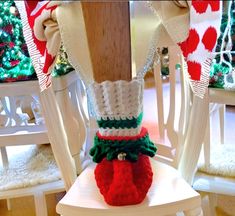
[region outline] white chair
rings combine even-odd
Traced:
[[[211,123],[213,124],[213,117],[216,117],[214,113],[216,109],[219,111],[219,142],[220,144],[224,144],[225,138],[224,133],[225,121],[225,117],[226,105],[234,105],[234,102],[231,100],[226,98],[234,97],[233,93],[231,93],[222,89],[210,88],[208,88],[208,97],[209,111],[210,115],[207,121],[207,126],[204,143],[203,147],[204,153],[205,166],[209,166],[210,162],[211,148],[212,143],[211,142],[211,133],[213,129],[213,125],[211,125]]]
[[[160,70],[160,65],[157,65],[158,69],[154,71],[157,100],[158,116],[158,124],[160,140],[166,145],[158,144],[158,160],[165,161],[172,165],[177,167],[178,163],[171,163],[177,161],[172,159],[175,157],[179,160],[181,150],[178,154],[178,158],[174,150],[179,145],[182,150],[186,132],[187,132],[187,123],[181,124],[185,121],[188,122],[190,114],[192,99],[192,94],[187,77],[183,59],[180,60],[181,53],[177,47],[169,47],[169,56],[170,60],[169,65],[170,70],[169,81],[164,83],[159,73],[156,72]],[[205,98],[209,115],[200,124],[208,124],[206,133],[205,131],[204,148],[204,156],[206,165],[210,163],[210,137],[209,129],[210,115],[216,114],[219,110],[220,120],[220,128],[222,136],[220,139],[221,143],[224,139],[223,134],[224,124],[224,103],[232,104],[231,99],[235,96],[233,92],[227,93],[224,90],[209,88],[208,91],[209,96]],[[209,199],[209,203],[210,215],[215,215],[216,197],[215,193],[229,195],[234,195],[234,190],[231,188],[235,186],[232,179],[208,175],[201,172],[197,172],[193,184],[193,188],[198,191],[207,192]],[[180,79],[181,83],[176,83],[175,77],[178,71],[174,68],[177,63],[181,63]],[[165,92],[162,91],[162,85],[170,88],[165,88],[165,90],[169,90],[169,94],[167,97]],[[181,106],[179,113],[175,112],[175,101],[177,101],[177,107]],[[169,95],[169,99],[166,104],[162,103]],[[180,90],[176,90],[176,85],[181,85]],[[170,143],[166,144],[167,138],[169,139]],[[181,97],[176,95],[177,92],[181,94]],[[194,137],[197,137],[196,132]]]
[[[180,212],[184,212],[185,215],[203,215],[201,207],[201,202],[200,195],[192,189],[190,185],[182,178],[177,170],[171,166],[160,162],[156,159],[152,159],[151,162],[154,174],[153,183],[149,191],[145,200],[140,204],[131,206],[115,207],[110,206],[105,203],[96,185],[94,178],[94,172],[95,164],[91,162],[87,168],[83,170],[67,193],[58,204],[56,209],[59,214],[65,216],[71,216],[80,214],[83,215],[118,215],[143,215],[143,213],[149,215],[171,215]],[[172,157],[172,164],[176,164],[176,157]],[[177,146],[175,145],[173,149],[177,151]],[[157,73],[161,73],[159,69]],[[185,122],[181,122],[182,125]]]
[[[122,207],[112,207],[106,204],[99,192],[94,180],[94,164],[91,165],[82,172],[68,192],[62,199],[57,206],[57,211],[60,215],[71,216],[80,214],[85,216],[97,214],[98,215],[137,215],[139,216],[144,214],[151,215],[170,215],[182,211],[187,215],[202,215],[200,195],[196,192],[182,179],[177,171],[171,167],[159,162],[152,160],[152,166],[154,173],[153,183],[149,191],[145,200],[141,204],[137,205]]]
[[[177,47],[169,47],[169,56],[170,60],[169,65],[170,72],[169,77],[169,81],[164,83],[158,71],[160,70],[160,65],[157,65],[158,68],[154,72],[157,100],[158,122],[159,133],[161,143],[157,144],[158,148],[158,159],[177,167],[178,163],[172,158],[176,157],[179,160],[185,137],[187,130],[187,123],[189,119],[192,101],[192,93],[187,79],[185,63],[182,58],[180,60],[181,52]],[[234,191],[230,188],[234,185],[233,180],[215,176],[206,175],[205,173],[197,172],[193,183],[193,187],[195,190],[209,193],[209,201],[210,215],[215,215],[216,197],[215,193],[230,195],[234,195]],[[210,128],[209,123],[210,115],[219,110],[220,120],[220,130],[223,130],[224,116],[223,104],[232,104],[231,99],[235,96],[233,92],[227,93],[223,90],[209,88],[208,90],[209,96],[205,98],[209,115],[200,124],[207,124],[207,130]],[[209,131],[205,131],[204,148],[204,154],[205,160],[209,165],[210,157],[210,146]],[[177,63],[181,63],[180,79],[181,83],[176,83],[175,77],[178,75],[175,66]],[[169,94],[167,97],[165,92],[162,91],[162,86],[170,87],[164,90],[169,90]],[[175,101],[177,101],[177,106],[181,107],[179,113],[175,112]],[[175,154],[175,148],[179,145],[181,149],[178,154]],[[163,101],[169,96],[169,99],[165,105]],[[175,88],[180,85],[180,91]],[[181,97],[177,96],[176,92],[180,93]],[[167,139],[169,139],[170,143],[166,144]],[[210,102],[214,104],[210,107]],[[225,137],[221,137],[221,142]],[[197,137],[196,132],[194,137]]]
[[[185,63],[184,61],[179,59],[180,51],[175,47],[169,47],[169,56],[170,60],[169,65],[170,70],[169,81],[169,99],[167,106],[162,103],[164,99],[164,95],[161,88],[162,85],[167,85],[162,82],[160,74],[155,69],[155,78],[157,99],[158,117],[158,124],[160,139],[162,142],[166,141],[166,136],[170,141],[170,145],[165,145],[157,144],[159,151],[158,161],[159,160],[167,162],[177,167],[178,163],[172,164],[175,151],[173,151],[175,146],[179,145],[183,148],[182,144],[186,138],[187,128],[188,124],[184,123],[182,128],[182,120],[194,124],[194,127],[201,127],[207,128],[207,131],[203,131],[201,135],[198,134],[195,129],[194,136],[190,138],[195,140],[199,137],[203,138],[205,135],[204,142],[204,156],[206,165],[210,163],[210,125],[209,127],[210,119],[210,115],[219,110],[220,120],[220,130],[223,130],[224,116],[224,104],[234,105],[235,101],[234,99],[235,93],[226,91],[221,89],[209,88],[207,93],[200,107],[194,108],[194,112],[200,113],[204,112],[205,116],[198,124],[192,121],[189,117],[191,113],[193,96],[187,79]],[[193,181],[192,186],[197,191],[206,192],[209,198],[209,205],[210,213],[207,215],[215,215],[216,198],[216,194],[230,195],[234,196],[234,180],[230,178],[226,178],[208,174],[201,172],[197,172]],[[181,81],[181,103],[178,97],[177,102],[178,100],[177,106],[181,107],[179,115],[180,120],[178,123],[175,111],[170,111],[175,105],[176,95],[175,74],[171,71],[176,71],[174,66],[179,62],[181,65],[181,71],[180,76],[182,76]],[[225,139],[221,136],[220,140],[221,142]],[[161,65],[157,65],[159,71]],[[174,54],[178,52],[178,57]],[[214,106],[209,106],[211,102]],[[169,106],[169,111],[165,109]],[[177,157],[180,158],[180,152]],[[168,111],[168,115],[164,112]],[[206,127],[202,125],[208,125]],[[222,136],[223,132],[221,132]]]
[[[158,70],[154,70],[155,85],[156,91],[158,124],[159,140],[165,144],[163,145],[159,144],[159,150],[163,151],[164,158],[167,159],[172,160],[172,154],[171,149],[183,142],[183,139],[186,131],[186,124],[182,123],[185,121],[188,121],[190,113],[190,105],[192,96],[186,72],[182,67],[186,67],[184,61],[181,56],[181,52],[178,46],[170,46],[168,49],[168,54],[170,59],[169,64],[169,70],[171,73],[167,79],[168,80],[164,80],[158,72],[160,64],[157,69]],[[211,103],[209,109],[210,117],[214,118],[216,114],[219,114],[219,118],[220,142],[224,143],[225,106],[221,100],[218,97],[214,98],[209,95],[210,103]],[[205,163],[209,165],[210,155],[210,141],[209,132],[210,128],[208,124],[204,146],[204,153]],[[216,95],[212,92],[216,90],[213,88],[209,88],[209,92],[210,92],[214,95]],[[176,64],[181,65],[181,69],[176,69]],[[166,144],[168,138],[171,146],[167,145]],[[162,86],[165,86],[165,92],[162,91]],[[166,100],[166,97],[170,99],[164,103],[162,101]],[[169,87],[169,92],[167,91]]]
[[[234,178],[224,176],[220,176],[198,171],[195,176],[193,184],[193,188],[198,191],[206,192],[209,198],[210,211],[210,215],[215,215],[215,208],[217,204],[217,194],[223,195],[234,196],[235,194],[235,183]],[[224,104],[231,105],[235,105],[235,91],[228,91],[221,89],[212,88],[208,88],[207,96],[205,97],[204,102],[206,105],[209,113],[210,103],[216,103],[224,105]],[[212,146],[210,142],[210,121],[209,116],[201,123],[207,125],[207,130],[205,133],[204,151],[206,151],[204,158],[205,162],[205,166],[210,166],[210,153]]]
[[[210,215],[215,215],[215,207],[217,203],[217,194],[233,196],[235,195],[235,185],[234,176],[229,175],[231,170],[232,172],[232,168],[224,162],[225,156],[218,153],[216,160],[219,161],[221,157],[224,166],[219,168],[228,171],[225,173],[218,171],[212,170],[215,162],[211,160],[212,156],[211,151],[217,149],[220,144],[220,151],[229,151],[233,152],[234,149],[226,150],[226,144],[224,141],[223,131],[221,132],[222,136],[221,135],[220,143],[211,143],[211,133],[213,126],[210,122],[209,114],[209,108],[211,105],[211,103],[216,103],[221,105],[223,110],[226,105],[235,105],[234,79],[235,71],[232,65],[232,55],[234,52],[233,48],[234,46],[233,34],[230,30],[233,25],[228,21],[234,19],[233,7],[234,9],[234,1],[224,1],[223,7],[223,11],[224,15],[227,15],[227,21],[222,19],[224,29],[221,31],[219,40],[218,38],[218,43],[215,54],[217,54],[215,64],[224,67],[225,64],[228,69],[229,73],[222,76],[222,71],[221,67],[217,72],[221,72],[221,77],[224,77],[223,82],[218,79],[214,79],[214,81],[219,80],[220,85],[216,85],[215,87],[224,85],[222,86],[226,89],[208,88],[205,98],[204,98],[200,107],[198,107],[198,113],[205,107],[206,118],[201,121],[200,125],[206,125],[207,127],[206,132],[202,134],[205,135],[204,140],[204,166],[199,170],[203,170],[203,172],[199,171],[196,174],[194,181],[193,186],[196,190],[201,191],[208,193],[209,197],[210,207]],[[219,74],[215,74],[214,78]],[[225,162],[229,164],[229,160]],[[221,175],[217,175],[218,172]],[[222,121],[223,125],[225,123]]]
[[[156,64],[154,68],[154,74],[156,94],[157,108],[158,123],[159,139],[159,143],[157,143],[158,149],[158,154],[157,156],[160,160],[169,164],[176,168],[177,168],[179,162],[180,156],[182,150],[186,132],[187,122],[189,118],[190,112],[190,99],[191,97],[188,83],[185,79],[186,75],[183,70],[184,64],[181,53],[179,47],[175,46],[168,46],[169,64],[169,75],[167,81],[162,79],[161,73],[158,72],[162,70],[160,64]],[[179,64],[181,68],[176,70],[176,64]]]
[[[18,112],[20,108],[21,102],[19,103],[16,101],[25,98],[22,96],[30,97],[32,104],[37,104],[35,98],[40,92],[39,88],[38,81],[29,81],[25,82],[4,83],[0,85],[1,91],[0,95],[1,99],[4,109],[6,117],[7,122],[5,122],[5,126],[0,129],[0,136],[1,150],[3,161],[4,168],[8,166],[8,159],[7,155],[6,146],[20,145],[39,144],[44,144],[49,143],[47,132],[45,125],[43,122],[37,124],[35,123],[29,123],[27,114],[23,114]],[[46,203],[45,198],[45,194],[50,193],[58,192],[64,190],[64,185],[62,181],[60,181],[45,183],[47,184],[33,186],[31,187],[8,190],[0,192],[0,199],[8,199],[8,209],[10,209],[10,199],[13,198],[32,195],[34,196],[36,215],[47,215]],[[8,106],[7,104],[7,100],[9,100]],[[35,116],[36,119],[39,116]]]
[[[81,172],[82,168],[82,163],[81,158],[85,158],[85,153],[81,151],[86,138],[86,126],[88,123],[88,117],[84,110],[83,106],[87,103],[84,101],[85,97],[84,87],[82,82],[79,78],[75,71],[73,71],[64,76],[56,77],[53,78],[52,83],[53,89],[55,93],[56,100],[60,109],[60,112],[62,116],[64,127],[66,133],[70,151],[73,158],[75,162],[77,175]]]
[[[5,113],[4,123],[5,126],[0,128],[0,146],[4,168],[8,166],[8,158],[6,148],[6,146],[49,143],[48,134],[40,108],[40,102],[35,99],[43,96],[39,96],[40,91],[37,79],[36,81],[32,81],[8,83],[4,83],[0,85],[1,92],[0,93],[1,101],[3,105]],[[56,103],[58,103],[65,127],[66,135],[71,153],[75,161],[79,161],[79,162],[75,164],[80,164],[80,153],[84,142],[84,128],[83,123],[79,122],[81,118],[80,117],[79,103],[81,103],[81,86],[77,74],[73,71],[64,76],[56,78],[53,78],[53,88],[57,99]],[[8,209],[10,209],[10,199],[13,198],[27,196],[34,196],[36,215],[39,216],[47,216],[47,209],[45,197],[46,194],[64,191],[66,188],[63,181],[60,180],[39,185],[3,191],[0,192],[0,199],[8,199]],[[25,96],[36,110],[30,110],[35,116],[36,122],[30,123],[28,120],[28,115],[22,112],[22,104]],[[81,167],[77,167],[77,173],[81,172]],[[53,113],[53,110],[48,110],[49,113]],[[57,140],[53,144],[57,145]],[[52,150],[54,150],[52,145]]]

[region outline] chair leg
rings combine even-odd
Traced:
[[[202,144],[204,140],[207,122],[207,120],[209,115],[208,108],[209,104],[208,95],[208,91],[207,93],[202,100],[201,98],[200,98],[194,95],[192,107],[189,120],[187,124],[188,129],[187,130],[185,139],[184,143],[184,147],[179,164],[178,169],[182,176],[188,183],[192,184],[193,180],[194,174],[196,170],[201,149],[202,148]]]
[[[34,195],[34,199],[35,205],[36,216],[47,216],[47,208],[45,196],[43,192],[38,192],[38,193]]]
[[[8,167],[9,161],[8,162],[8,157],[6,149],[6,147],[0,147],[0,152],[2,160],[2,163],[4,168]],[[10,199],[7,199],[7,208],[9,212],[11,209],[11,204]]]
[[[216,212],[215,209],[217,205],[217,194],[211,193],[208,194],[208,195],[210,210],[210,215],[212,216],[216,216]]]
[[[224,134],[225,118],[225,105],[223,105],[219,108],[219,112],[220,128],[220,143],[223,144],[224,144]]]
[[[205,165],[208,166],[210,165],[210,146],[211,148],[210,144],[211,146],[210,139],[210,116],[208,116],[207,124],[206,129],[204,141],[204,146],[203,144],[204,150],[204,155]]]
[[[86,138],[86,129],[79,111],[74,108],[69,97],[69,93],[67,89],[62,91],[56,92],[56,97],[61,113],[69,145],[70,151],[72,155],[73,156],[78,154],[79,153]],[[81,165],[80,157],[76,157],[77,161],[75,161],[75,164],[77,169],[77,173],[81,173],[82,170]],[[70,93],[74,95],[74,92]],[[68,115],[69,112],[72,115]]]
[[[7,154],[6,147],[0,147],[0,155],[1,153],[3,167],[6,167],[4,168],[8,167],[8,158]]]
[[[197,207],[199,208],[191,209],[193,210],[184,211],[184,215],[187,216],[203,216],[203,212],[201,207]]]
[[[71,155],[70,152],[66,135],[62,119],[60,110],[53,91],[52,87],[49,88],[40,93],[40,98],[42,113],[45,119],[46,126],[48,131],[48,135],[56,162],[61,172],[62,178],[64,182],[66,190],[70,188],[76,179],[76,171],[75,164]],[[50,111],[53,110],[53,112]]]
[[[164,118],[164,110],[163,97],[162,84],[161,73],[159,71],[161,70],[160,65],[161,64],[157,64],[154,68],[154,75],[156,90],[157,101],[158,121],[159,135],[161,140],[165,140],[165,135]]]
[[[9,212],[11,209],[11,204],[10,199],[7,199],[7,208]]]

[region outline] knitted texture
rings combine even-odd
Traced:
[[[119,120],[113,119],[109,119],[109,117],[107,117],[107,120],[103,120],[101,117],[101,120],[97,120],[98,126],[102,128],[123,128],[135,128],[140,125],[141,121],[142,121],[143,113],[140,113],[140,114],[137,118],[133,117],[131,119]]]
[[[97,120],[103,119],[104,120],[108,119],[113,120],[113,119],[118,120],[132,119],[133,117],[137,118],[142,111],[143,86],[143,79],[135,79],[130,82],[125,81],[121,80],[114,82],[109,81],[105,81],[101,83],[92,83],[90,90],[91,96],[94,102],[93,104]]]
[[[107,81],[99,84],[97,83],[92,84],[88,89],[99,129],[94,139],[94,145],[90,151],[90,155],[93,156],[93,161],[98,163],[95,170],[95,175],[96,181],[101,193],[108,204],[120,206],[140,203],[144,199],[152,181],[152,172],[150,162],[148,156],[153,157],[156,152],[156,148],[149,138],[148,132],[146,128],[141,128],[141,123],[143,115],[143,79],[135,79],[129,82],[125,81],[117,81],[113,82]]]
[[[203,97],[207,88],[209,84],[209,78],[210,66],[213,55],[212,53],[215,47],[217,39],[219,35],[219,30],[221,17],[222,1],[217,0],[211,1],[203,1],[194,0],[188,1],[191,5],[190,10],[190,27],[188,37],[185,41],[178,43],[182,51],[187,63],[189,76],[190,76],[192,89],[199,97]]]
[[[135,162],[137,160],[140,153],[145,154],[151,157],[155,156],[156,148],[154,145],[150,140],[146,129],[142,127],[142,130],[139,136],[129,137],[116,137],[110,136],[106,137],[101,136],[98,132],[94,140],[94,147],[90,150],[90,155],[93,156],[93,161],[97,163],[101,162],[101,160],[105,157],[107,157],[107,160],[112,160],[118,157],[118,155],[124,152],[125,152],[127,160]]]
[[[99,128],[99,134],[107,136],[134,136],[139,134],[141,130],[140,124],[141,124],[143,112],[143,107],[142,103],[143,99],[143,79],[135,79],[130,82],[125,81],[121,80],[114,82],[106,81],[99,84],[97,83],[92,84],[88,91],[93,102],[93,106],[95,114]],[[128,129],[135,129],[133,130],[126,130]]]
[[[141,155],[136,163],[132,163],[125,160],[121,161],[117,160],[110,161],[103,159],[101,163],[97,164],[95,171],[95,175],[96,181],[101,193],[104,197],[105,200],[108,204],[117,206],[130,205],[137,204],[143,201],[145,197],[152,182],[152,177],[153,175],[149,159],[147,156]]]

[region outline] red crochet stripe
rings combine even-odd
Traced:
[[[135,136],[102,136],[98,131],[96,134],[99,139],[108,140],[112,140],[114,141],[119,140],[117,141],[126,140],[137,140],[147,135],[148,133],[147,129],[144,127],[142,127],[140,132],[141,133]]]

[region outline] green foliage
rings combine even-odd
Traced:
[[[235,68],[235,54],[231,54],[232,56],[232,60],[229,59],[228,54],[224,54],[222,55],[218,55],[215,57],[215,61],[212,65],[211,67],[210,76],[209,87],[220,88],[224,88],[224,78],[228,79],[229,78],[228,74],[231,73],[230,69],[228,65],[230,65]],[[232,40],[232,51],[235,51],[235,5],[234,0],[231,4],[230,23],[228,23],[228,8],[224,7],[224,13],[221,20],[220,33],[220,35],[217,41],[217,45],[215,50],[218,54],[222,51],[226,51],[226,44],[228,43],[229,39],[230,36]],[[230,26],[231,31],[229,35],[227,30],[226,32],[226,26]],[[225,45],[225,47],[222,47],[222,45]],[[223,57],[223,62],[221,58],[221,57]]]
[[[6,1],[0,1],[0,82],[23,80],[36,77],[33,66],[32,67],[31,61],[28,54],[26,45],[24,40],[22,28],[22,24],[19,15],[19,13],[16,8],[13,0],[8,0]]]
[[[143,115],[142,111],[137,118],[133,117],[132,119],[127,119],[123,120],[123,119],[118,120],[114,119],[110,119],[108,116],[106,120],[102,119],[101,120],[97,120],[98,126],[102,128],[117,128],[115,129],[122,128],[122,129],[129,128],[136,128],[141,124],[143,116]]]
[[[213,63],[211,67],[210,74],[210,76],[209,87],[218,88],[224,88],[224,77],[229,73],[229,69],[228,67],[221,64]]]

